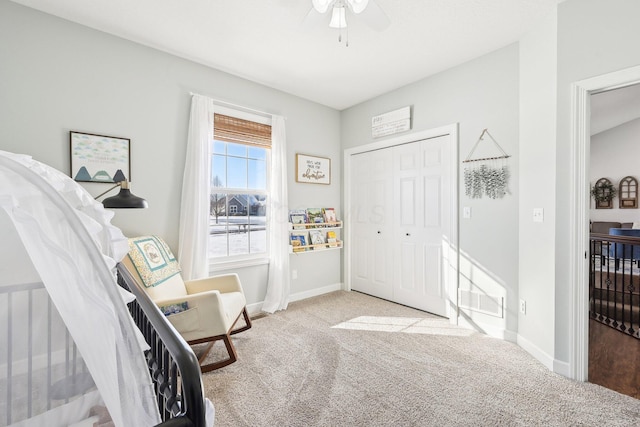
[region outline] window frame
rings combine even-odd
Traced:
[[[269,264],[269,231],[271,214],[267,203],[265,219],[265,252],[257,254],[252,254],[230,255],[219,257],[212,257],[207,254],[210,271],[218,271],[227,269]],[[214,110],[214,114],[221,114],[262,124],[272,125],[272,121],[271,116],[263,116],[249,112],[222,106],[215,105]],[[228,195],[239,194],[253,195],[258,194],[265,194],[267,198],[271,197],[269,192],[270,184],[271,147],[264,147],[266,150],[266,187],[264,191],[260,190],[245,188],[242,189],[229,187],[222,187]],[[209,194],[214,193],[216,188],[212,186]],[[247,146],[259,147],[259,145],[247,143]],[[215,139],[210,141],[213,145]],[[214,173],[212,168],[210,176]],[[213,159],[213,151],[211,155]]]

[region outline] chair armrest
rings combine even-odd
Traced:
[[[201,279],[184,282],[188,295],[214,290],[218,290],[222,293],[235,292],[240,292],[244,294],[238,275],[232,272],[231,274],[219,275]]]

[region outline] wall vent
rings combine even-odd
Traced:
[[[501,318],[504,316],[504,308],[503,306],[504,298],[499,296],[494,296],[469,290],[465,290],[459,289],[459,307],[463,309],[467,309],[494,316]]]

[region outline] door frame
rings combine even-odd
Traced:
[[[458,183],[459,179],[458,154],[459,139],[458,122],[440,127],[411,133],[388,139],[365,144],[344,150],[343,164],[344,168],[344,194],[343,198],[344,216],[344,238],[343,265],[344,289],[350,292],[351,288],[351,214],[350,210],[351,202],[351,185],[352,181],[351,174],[351,156],[366,152],[443,136],[450,136],[450,147],[451,185],[452,193],[450,199],[450,231],[451,241],[449,247],[450,270],[447,290],[447,298],[449,302],[447,306],[447,313],[452,324],[457,324],[458,320],[459,244],[459,223],[458,219],[459,191]]]
[[[570,293],[570,337],[571,341],[569,366],[571,378],[580,381],[588,381],[589,296],[588,291],[589,267],[587,257],[589,246],[589,198],[590,130],[590,95],[640,83],[640,65],[630,68],[575,82],[571,88],[571,98],[570,175],[571,179],[570,210],[570,244],[569,271]]]

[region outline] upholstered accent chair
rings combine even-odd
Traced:
[[[630,260],[631,263],[636,262],[640,265],[640,245],[625,244],[619,243],[610,243],[613,247],[613,255],[615,259],[615,269],[618,270],[620,265],[620,260]],[[640,229],[622,228],[612,228],[608,231],[610,235],[621,236],[640,237]]]
[[[229,365],[237,360],[237,354],[230,336],[251,328],[251,322],[247,312],[245,296],[237,274],[228,274],[190,281],[183,281],[177,261],[166,243],[158,236],[144,236],[129,239],[130,251],[122,262],[162,312],[166,315],[168,320],[190,345],[209,343],[199,357],[199,362],[203,373]],[[219,340],[223,341],[228,354],[228,358],[203,365],[213,345]],[[242,326],[235,327],[241,316],[244,321]]]

